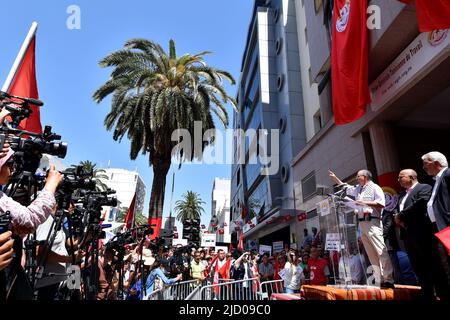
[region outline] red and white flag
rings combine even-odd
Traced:
[[[36,77],[35,55],[36,39],[37,23],[33,23],[31,28],[25,40],[7,79],[2,89],[4,91],[12,95],[27,98],[39,99]],[[28,131],[40,134],[42,133],[42,128],[40,120],[40,111],[38,106],[31,105],[32,114],[29,118],[25,119],[20,123],[19,128]]]
[[[416,0],[416,11],[420,32],[430,32],[435,30],[444,29],[450,29],[450,0]],[[412,3],[412,0],[398,0],[406,4]]]
[[[336,125],[342,125],[347,124],[357,120],[365,114],[367,105],[370,103],[370,96],[368,82],[368,29],[366,24],[367,18],[367,0],[335,0],[333,19],[332,44],[332,92],[333,108]]]

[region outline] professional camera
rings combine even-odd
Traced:
[[[26,171],[34,174],[38,168],[41,158],[44,153],[63,158],[66,156],[68,144],[64,142],[53,142],[56,140],[60,140],[61,137],[51,132],[51,126],[46,126],[43,135],[31,135],[21,130],[3,129],[4,133],[9,135],[8,139],[11,147],[15,152],[14,158],[20,172]],[[30,135],[30,136],[26,138],[20,137],[25,134]],[[11,133],[16,133],[19,135],[10,136]]]
[[[0,215],[0,234],[2,234],[6,232],[9,228],[9,226],[11,222],[11,216],[9,211],[6,211],[6,213],[2,215]]]
[[[84,193],[87,191],[94,191],[96,186],[96,181],[92,179],[93,173],[85,171],[82,166],[78,166],[74,169],[69,169],[63,172],[64,178],[62,182],[59,187],[62,190],[66,192],[73,192],[76,190],[80,189],[80,194]]]
[[[12,137],[10,142],[11,148],[17,152],[22,152],[34,154],[49,154],[61,158],[65,158],[67,151],[67,143],[63,142],[53,142],[56,140],[60,140],[61,136],[56,134],[52,132],[52,126],[45,126],[43,134],[38,136],[33,137],[23,138],[19,136]]]
[[[121,233],[111,240],[106,244],[106,248],[112,249],[117,251],[124,250],[125,245],[134,243],[135,241],[134,239],[131,231],[126,231],[128,232]]]

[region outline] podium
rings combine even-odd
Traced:
[[[357,218],[355,214],[355,203],[350,199],[345,197],[345,194],[340,193],[330,195],[324,200],[318,203],[319,222],[321,231],[324,235],[325,242],[324,245],[324,250],[330,252],[330,262],[331,260],[330,272],[334,279],[336,287],[343,288],[355,288],[362,285],[366,287],[367,283],[366,272],[367,268],[363,256],[359,250],[357,228]]]

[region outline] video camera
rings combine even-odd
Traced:
[[[106,244],[106,248],[108,249],[112,249],[116,251],[119,251],[124,250],[125,245],[134,243],[136,241],[135,240],[131,231],[126,231],[128,232],[121,233],[111,240]]]
[[[87,191],[95,191],[96,185],[96,181],[92,179],[94,173],[85,171],[82,166],[78,166],[74,169],[69,169],[63,172],[64,178],[62,182],[59,187],[62,190],[66,192],[73,192],[79,189],[81,195]]]

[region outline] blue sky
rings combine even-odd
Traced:
[[[176,41],[178,54],[195,53],[206,50],[215,52],[205,59],[208,64],[230,71],[238,81],[241,60],[253,4],[253,0],[230,0],[226,1],[208,0],[166,0],[162,1],[148,0],[107,1],[103,0],[55,1],[46,0],[34,1],[15,0],[3,2],[0,23],[1,44],[0,49],[0,84],[4,82],[32,21],[39,22],[36,59],[38,87],[41,99],[46,103],[41,112],[42,125],[48,124],[70,144],[68,154],[63,162],[68,165],[87,159],[105,167],[111,159],[111,166],[133,170],[138,169],[147,186],[146,209],[148,205],[152,179],[152,171],[145,156],[141,156],[135,161],[129,160],[129,143],[126,139],[120,144],[112,140],[112,134],[104,129],[103,120],[110,107],[109,99],[98,105],[92,101],[92,93],[108,79],[110,70],[98,68],[98,61],[110,52],[120,49],[127,39],[141,37],[156,41],[166,48],[171,37]],[[171,167],[176,170],[174,202],[187,190],[199,192],[206,204],[202,222],[208,224],[210,217],[212,183],[215,177],[230,178],[230,165],[189,165],[184,165],[179,172],[176,166]],[[81,30],[70,30],[65,26],[69,15],[65,12],[70,5],[78,5],[81,10]],[[172,171],[168,174],[164,214],[168,214],[169,207]],[[229,93],[235,97],[236,87],[227,86]]]

